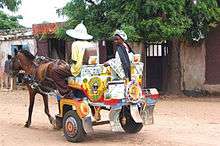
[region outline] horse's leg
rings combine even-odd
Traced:
[[[45,112],[49,119],[50,123],[54,126],[55,126],[55,119],[50,115],[48,105],[48,96],[44,94],[42,95],[43,97],[44,105],[45,109]]]
[[[28,119],[25,125],[24,126],[28,128],[31,124],[31,120],[33,109],[34,103],[36,92],[33,90],[32,90],[30,86],[28,86],[29,94],[29,99],[30,101],[29,106],[29,110]]]

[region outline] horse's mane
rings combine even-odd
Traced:
[[[33,61],[35,58],[35,56],[28,51],[26,50],[21,50],[20,52],[25,55],[25,58],[26,56],[29,60]]]

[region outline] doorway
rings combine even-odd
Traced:
[[[48,39],[48,57],[55,59],[60,59],[65,60],[65,52],[66,54],[65,42],[64,40],[60,40],[55,38],[52,38]]]
[[[165,91],[167,86],[167,80],[168,56],[169,50],[168,45],[166,42],[162,42],[160,43],[148,43],[144,46],[146,46],[146,51],[145,55],[144,60],[145,65],[144,70],[145,79],[143,84],[144,88],[156,88],[160,91]]]

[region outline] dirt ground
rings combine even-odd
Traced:
[[[64,146],[73,145],[93,145],[97,146],[108,145],[141,145],[145,146],[148,145],[155,146],[153,145],[178,146],[182,145],[187,146],[209,146],[207,145],[215,146],[220,145],[220,97],[203,97],[199,98],[179,97],[178,98],[170,97],[162,99],[157,103],[154,114],[155,121],[154,125],[147,125],[137,134],[112,133],[109,125],[103,125],[94,127],[95,131],[93,135],[89,135],[85,142],[74,144],[66,141],[61,130],[54,130],[52,126],[50,125],[46,115],[44,114],[44,110],[42,98],[39,96],[36,97],[32,120],[32,126],[29,128],[24,128],[24,124],[27,118],[28,108],[29,101],[27,91],[19,91],[7,92],[0,92],[0,146],[14,146],[12,145],[21,146],[33,146],[37,145],[42,146],[53,146],[60,145]],[[50,98],[50,110],[53,115],[57,112],[57,107],[55,99]]]

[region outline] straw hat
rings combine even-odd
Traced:
[[[93,36],[88,34],[87,31],[87,30],[84,24],[83,23],[82,21],[81,23],[77,25],[74,29],[70,29],[66,31],[66,34],[70,36],[71,37],[82,40],[89,40],[93,39]]]
[[[119,36],[125,41],[128,39],[126,34],[123,30],[119,30],[117,29],[114,34],[114,35],[118,35]]]

